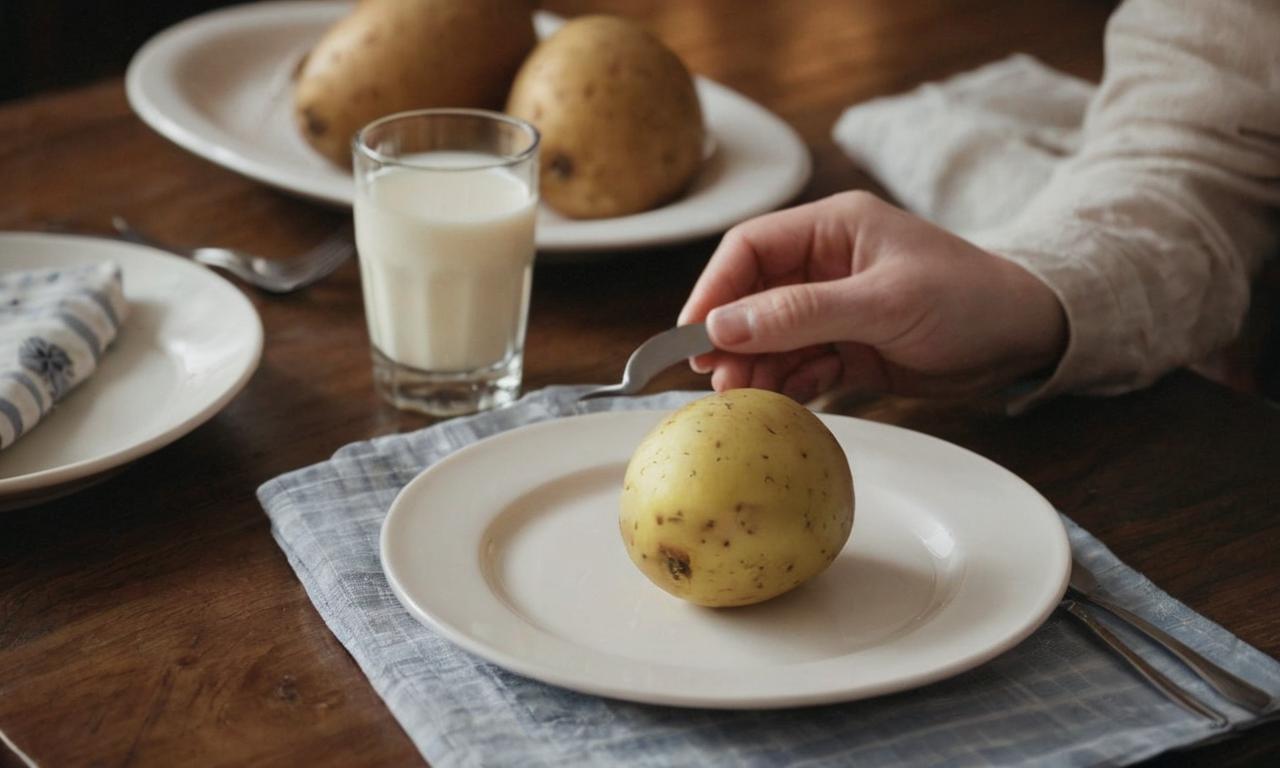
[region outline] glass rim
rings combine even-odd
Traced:
[[[471,171],[510,167],[530,160],[536,155],[541,139],[541,134],[535,126],[525,120],[503,113],[491,110],[467,108],[430,108],[404,111],[384,116],[369,123],[356,132],[352,140],[352,151],[380,164],[411,169],[435,171]],[[387,155],[368,145],[365,141],[367,133],[393,122],[414,118],[427,118],[432,117],[459,118],[463,117],[480,118],[512,126],[526,134],[530,140],[528,147],[514,155],[494,155],[495,161],[460,167],[456,165],[444,166]]]

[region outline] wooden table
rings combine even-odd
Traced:
[[[415,764],[420,758],[343,648],[324,627],[271,536],[253,491],[266,478],[320,460],[348,441],[424,426],[426,420],[389,409],[373,396],[357,271],[350,263],[331,279],[301,294],[280,298],[249,292],[267,330],[263,365],[241,395],[210,423],[95,488],[36,508],[0,514],[0,727],[42,764]],[[1063,398],[1019,419],[1006,419],[992,403],[949,404],[887,399],[848,405],[848,412],[921,430],[969,447],[1012,469],[1165,589],[1267,653],[1280,655],[1280,557],[1280,411],[1181,372],[1143,393],[1107,400]],[[908,0],[634,3],[563,0],[545,4],[567,14],[612,7],[647,19],[695,69],[765,104],[796,126],[813,150],[817,170],[804,199],[871,184],[831,143],[828,132],[843,107],[1025,49],[1060,69],[1095,79],[1101,71],[1101,32],[1111,4],[1084,0]],[[37,229],[52,223],[105,233],[110,214],[120,213],[159,236],[191,244],[216,242],[280,255],[300,249],[341,223],[343,216],[268,190],[179,150],[146,128],[127,108],[120,78],[0,106],[0,229]],[[527,349],[527,388],[613,379],[636,343],[671,322],[715,242],[706,240],[683,248],[537,268]],[[1273,724],[1226,743],[1160,759],[1162,765],[1243,765],[1280,755],[1280,728]],[[675,370],[658,387],[706,386],[698,376]]]

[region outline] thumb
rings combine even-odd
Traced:
[[[706,319],[710,338],[717,348],[738,353],[755,353],[787,351],[812,345],[838,341],[855,341],[861,317],[867,314],[863,309],[862,292],[859,280],[847,278],[838,280],[782,286],[760,292],[712,310]]]

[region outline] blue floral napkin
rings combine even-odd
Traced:
[[[53,407],[55,403],[94,372],[100,358],[116,336],[129,311],[123,292],[121,269],[113,263],[104,263],[67,268],[0,272],[0,449],[6,448],[35,426]]]
[[[1169,657],[1112,623],[1111,628],[1131,641],[1152,664],[1230,718],[1222,729],[1169,703],[1064,614],[1056,613],[1021,645],[968,673],[913,691],[839,705],[775,711],[714,711],[640,705],[575,693],[515,675],[468,654],[414,620],[397,601],[382,574],[378,551],[380,525],[398,491],[424,468],[472,442],[521,425],[579,413],[617,409],[671,409],[702,393],[669,393],[651,397],[576,401],[583,389],[558,387],[534,392],[508,408],[343,447],[330,460],[268,481],[257,491],[278,542],[322,617],[355,659],[413,742],[432,766],[780,766],[925,766],[1122,765],[1249,727],[1261,720],[1221,699]],[[1072,549],[1116,600],[1275,696],[1280,692],[1280,664],[1169,596],[1125,564],[1086,531],[1064,518]]]

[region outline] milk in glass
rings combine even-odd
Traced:
[[[475,169],[499,159],[469,152],[431,152],[400,158],[404,166],[383,167],[359,187],[355,204],[356,234],[370,340],[379,353],[399,364],[431,372],[466,372],[499,365],[521,353],[534,254],[536,196],[527,185],[503,167]]]

